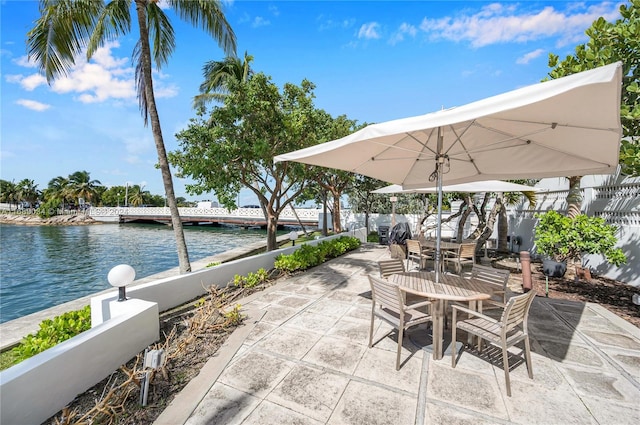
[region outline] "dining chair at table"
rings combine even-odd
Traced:
[[[385,278],[392,274],[405,272],[406,271],[403,259],[393,258],[388,260],[382,260],[378,261],[378,265],[380,277]]]
[[[527,322],[531,305],[535,296],[535,291],[530,291],[524,294],[512,297],[508,301],[499,320],[495,319],[473,310],[457,305],[452,305],[453,310],[452,317],[452,343],[455,347],[457,328],[478,337],[478,350],[482,351],[482,340],[500,347],[502,351],[503,365],[508,396],[511,396],[511,390],[509,374],[508,348],[524,340],[524,352],[529,378],[533,380],[533,375],[530,352],[530,346]],[[455,368],[456,364],[457,350],[452,350],[452,367]],[[464,319],[458,319],[458,312],[468,313],[469,317]]]
[[[382,260],[378,261],[380,277],[386,279],[392,274],[403,273],[406,271],[403,260],[394,258],[389,260]],[[426,298],[409,293],[405,293],[406,305],[417,305],[423,310],[428,313],[432,303],[427,302]],[[427,308],[421,308],[426,306]]]
[[[372,310],[370,330],[369,349],[373,346],[374,317],[377,317],[392,326],[398,333],[398,340],[396,366],[396,370],[399,370],[404,331],[414,326],[432,321],[432,315],[416,309],[422,306],[418,304],[406,305],[406,293],[398,285],[371,275],[369,275],[369,281],[371,286],[372,298]],[[424,301],[425,305],[429,305],[430,301]]]
[[[493,291],[491,299],[483,301],[483,308],[485,308],[485,303],[489,303],[489,308],[494,308],[498,307],[503,308],[506,306],[507,298],[507,286],[510,275],[510,271],[505,269],[497,269],[493,267],[474,264],[472,267],[470,278],[485,282],[496,288]]]
[[[466,243],[462,242],[458,247],[456,251],[444,251],[443,261],[446,269],[446,265],[451,263],[455,265],[456,273],[460,275],[465,265],[471,265],[475,264],[475,258],[476,242],[470,242]]]
[[[426,269],[426,264],[429,259],[431,259],[431,256],[427,254],[419,240],[411,239],[406,240],[407,254],[407,271],[409,268],[409,262],[417,262],[420,270]]]

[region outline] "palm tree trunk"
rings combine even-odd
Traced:
[[[148,28],[146,22],[146,11],[145,7],[146,1],[136,0],[136,5],[137,15],[140,32],[142,73],[144,78],[146,103],[151,124],[152,131],[158,155],[158,161],[162,176],[168,206],[170,210],[173,229],[175,234],[180,273],[182,274],[190,272],[191,268],[182,223],[179,214],[172,179],[171,173],[168,161],[154,95],[152,77],[151,57]]]
[[[581,176],[568,177],[569,181],[569,192],[567,196],[567,200],[568,206],[567,216],[573,219],[574,218],[581,213],[582,202],[583,200],[582,196],[580,182],[581,184]]]

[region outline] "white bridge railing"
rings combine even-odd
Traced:
[[[242,218],[247,219],[255,219],[261,221],[265,219],[264,214],[261,208],[241,208],[234,210],[229,210],[225,208],[191,208],[182,207],[178,209],[182,217],[202,217],[226,219]],[[92,207],[89,211],[89,215],[95,218],[106,217],[133,216],[170,216],[170,212],[168,207]],[[302,222],[317,221],[321,215],[322,209],[297,208],[295,210],[287,206],[280,215],[280,220],[295,221],[298,217]]]

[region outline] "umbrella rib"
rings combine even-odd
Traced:
[[[520,120],[510,119],[495,117],[490,117],[497,121],[512,122],[516,123],[533,124],[549,126],[549,127],[554,128],[557,126],[561,127],[570,128],[589,130],[598,131],[604,131],[608,132],[612,131],[617,133],[618,131],[614,128],[592,127],[591,126],[562,124],[557,122],[544,122],[534,121]],[[482,126],[488,130],[492,130],[492,128]]]

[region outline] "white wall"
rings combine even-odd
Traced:
[[[49,349],[10,368],[0,372],[0,424],[39,424],[55,414],[77,396],[99,382],[159,338],[158,306],[154,303],[140,300],[128,300],[132,313],[116,317]]]

